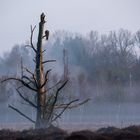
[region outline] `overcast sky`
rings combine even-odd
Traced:
[[[111,30],[117,30],[120,28],[124,28],[130,30],[134,32],[140,28],[140,0],[0,0],[0,54],[3,54],[3,52],[9,50],[16,44],[20,44],[25,42],[29,38],[30,30],[30,24],[34,25],[38,23],[39,16],[43,11],[47,16],[47,26],[52,34],[56,30],[60,30],[62,29],[74,32],[79,32],[85,34],[91,30],[96,30],[102,33],[107,33]]]

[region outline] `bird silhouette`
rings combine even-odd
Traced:
[[[47,30],[46,29],[45,34],[46,40],[48,40],[49,36],[49,31]]]

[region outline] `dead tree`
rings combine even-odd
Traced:
[[[60,118],[66,109],[70,109],[76,107],[83,104],[89,100],[87,98],[84,102],[79,102],[78,103],[79,99],[76,99],[71,101],[67,103],[61,103],[63,104],[58,103],[58,97],[61,92],[60,92],[64,87],[68,81],[67,79],[63,79],[58,82],[53,86],[49,88],[45,88],[48,82],[48,74],[49,74],[51,70],[46,70],[48,71],[44,72],[44,65],[50,62],[53,62],[57,60],[48,60],[44,61],[43,58],[43,52],[44,54],[43,48],[43,44],[42,46],[43,39],[48,40],[49,36],[49,32],[47,29],[44,33],[45,16],[43,12],[40,17],[39,28],[38,39],[36,47],[34,46],[33,41],[33,36],[36,25],[33,29],[31,25],[31,29],[30,44],[26,45],[26,47],[29,47],[34,51],[35,55],[35,59],[33,60],[35,64],[35,68],[34,72],[33,72],[27,68],[24,68],[24,69],[28,75],[28,76],[23,74],[23,70],[21,76],[22,77],[11,77],[6,79],[1,82],[3,82],[11,80],[15,80],[21,83],[21,86],[16,89],[17,92],[22,99],[27,103],[36,109],[36,120],[33,120],[28,116],[23,113],[17,108],[13,106],[9,105],[9,107],[33,123],[35,123],[35,127],[38,128],[45,128],[51,125],[59,118]],[[34,102],[28,98],[24,96],[24,94],[19,90],[24,87],[25,87],[32,91],[32,94],[36,94],[37,99]],[[50,95],[49,93],[50,89],[55,89]],[[20,67],[23,68],[23,66]]]

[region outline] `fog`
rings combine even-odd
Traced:
[[[86,129],[91,128],[95,129],[103,127],[112,126],[118,127],[120,128],[125,127],[131,125],[137,125],[140,123],[139,114],[140,116],[139,106],[140,108],[140,103],[106,103],[100,102],[102,103],[92,102],[89,103],[76,109],[74,109],[67,111],[63,114],[62,118],[57,121],[54,125],[57,126],[64,128],[63,127],[71,129],[74,128],[79,128],[76,126],[83,126],[83,130],[85,127]],[[1,104],[0,112],[2,115],[0,116],[1,124],[0,123],[1,128],[10,128],[22,130],[26,128],[34,128],[34,125],[30,122],[6,106],[4,105],[6,104]],[[23,105],[22,107],[17,107],[19,108],[24,112],[30,116],[30,118],[35,119],[35,110],[34,112],[32,107],[28,112],[27,109],[23,109]]]
[[[85,99],[90,98],[89,102],[77,108],[66,111],[62,116],[54,125],[69,124],[86,124],[90,125],[92,124],[98,127],[113,125],[118,127],[122,127],[134,124],[140,124],[140,119],[139,117],[140,113],[139,109],[140,105],[140,93],[139,95],[140,87],[139,85],[140,81],[140,71],[139,73],[140,63],[139,55],[136,51],[136,47],[138,51],[139,42],[138,38],[140,37],[138,33],[139,31],[133,33],[127,30],[121,29],[117,31],[112,31],[108,34],[100,34],[96,31],[92,31],[85,35],[63,31],[57,31],[51,36],[49,41],[43,46],[46,50],[44,57],[45,60],[52,59],[56,59],[58,62],[46,65],[45,70],[52,68],[52,72],[50,78],[49,86],[50,86],[63,77],[64,67],[64,48],[66,52],[66,60],[67,66],[66,71],[69,81],[65,88],[64,88],[60,97],[60,101],[64,102],[73,99],[79,99],[82,101]],[[24,103],[15,90],[18,85],[18,82],[10,81],[12,82],[7,82],[0,85],[0,112],[1,128],[6,124],[13,124],[8,126],[15,128],[17,124],[25,124],[25,126],[34,127],[31,123],[15,112],[8,107],[9,104],[17,107],[24,112],[25,112],[33,119],[35,119],[35,110]],[[0,75],[2,80],[7,76],[21,76],[21,57],[25,66],[32,70],[34,69],[34,62],[32,61],[34,57],[32,50],[25,47],[25,44],[14,46],[11,52],[5,53],[5,56],[0,58]],[[24,88],[23,93],[34,101],[34,97],[29,97],[30,91]]]

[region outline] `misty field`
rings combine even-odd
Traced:
[[[78,130],[90,129],[91,130],[96,130],[102,127],[113,126],[120,128],[129,126],[130,125],[135,125],[140,124],[140,120],[139,115],[140,117],[140,112],[139,107],[140,109],[140,104],[138,103],[90,103],[90,102],[79,108],[67,111],[63,114],[62,118],[58,120],[59,121],[54,124],[57,126],[61,128],[65,129],[69,131]],[[3,104],[1,104],[0,111],[0,119],[1,121],[0,126],[1,130],[3,128],[17,129],[16,130],[20,129],[21,130],[29,128],[34,128],[32,123],[31,123],[22,117],[19,116],[19,114],[14,112]],[[34,118],[36,113],[32,111],[32,116],[30,117]],[[30,110],[28,111],[25,112],[30,112]]]

